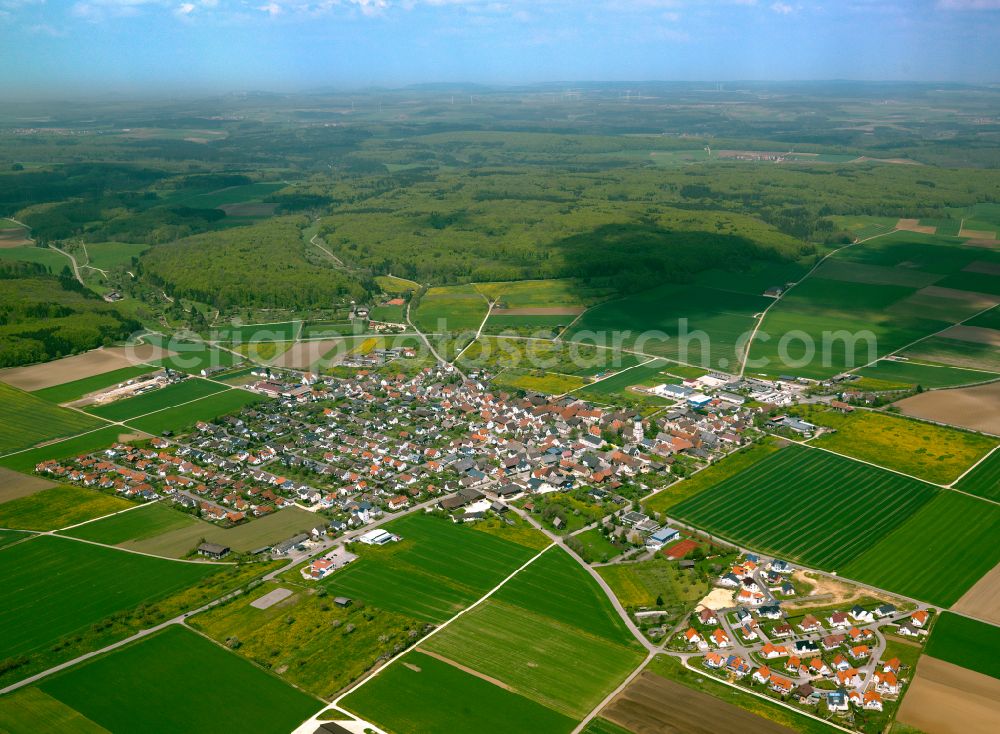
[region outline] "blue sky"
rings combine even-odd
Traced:
[[[63,94],[96,90],[139,92],[269,89],[276,90],[463,81],[506,84],[543,81],[622,80],[727,80],[850,79],[1000,82],[1000,0],[7,0],[0,0],[0,94]]]

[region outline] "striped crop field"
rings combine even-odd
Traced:
[[[824,451],[791,445],[765,458],[744,471],[680,503],[671,509],[671,515],[744,546],[834,571],[862,553],[903,523],[940,492],[932,485]]]

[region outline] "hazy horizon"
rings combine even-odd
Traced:
[[[909,2],[786,0],[502,0],[0,0],[0,88],[5,94],[31,98],[98,93],[141,95],[258,90],[281,92],[459,83],[513,86],[562,80],[566,83],[693,80],[746,82],[832,80],[986,84],[1000,81],[1000,0],[916,0]]]

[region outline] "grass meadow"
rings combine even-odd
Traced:
[[[377,548],[364,548],[362,558],[322,581],[330,592],[363,600],[371,605],[433,623],[443,622],[477,599],[535,554],[535,550],[491,534],[478,532],[436,517],[411,515],[390,523],[385,528],[404,539],[399,543]]]
[[[0,426],[0,454],[29,448],[39,443],[77,434],[99,427],[104,422],[79,412],[62,408],[32,394],[24,392],[0,382],[0,402],[4,410],[4,419]]]
[[[938,484],[948,484],[956,479],[999,444],[996,439],[979,434],[879,412],[859,409],[846,414],[815,405],[798,407],[793,411],[809,422],[835,430],[810,440],[811,444],[867,461]]]
[[[506,389],[522,390],[528,392],[537,392],[554,395],[559,395],[579,389],[587,384],[586,380],[578,376],[547,372],[524,372],[519,370],[501,373],[493,381],[496,386]]]
[[[96,490],[70,485],[58,485],[37,493],[0,504],[0,527],[43,531],[57,529],[135,507],[134,503],[119,497],[102,493]]]
[[[135,644],[83,664],[42,682],[39,687],[42,691],[78,711],[92,721],[112,732],[137,731],[160,733],[184,731],[193,734],[216,734],[223,719],[226,727],[249,733],[271,734],[277,731],[290,731],[320,708],[320,702],[261,670],[236,655],[182,627],[173,626]]]
[[[792,445],[766,457],[749,468],[674,506],[670,514],[715,534],[766,553],[773,553],[826,569],[839,569],[901,524],[936,494],[933,486],[825,452]]]
[[[459,732],[531,732],[535,734],[570,734],[578,720],[552,710],[528,698],[494,684],[420,652],[411,652],[342,700],[341,705],[359,716],[393,732],[420,732],[424,734],[455,734]]]
[[[709,584],[698,579],[697,574],[692,570],[681,571],[677,563],[659,557],[649,561],[601,566],[596,570],[612,589],[622,605],[629,607],[657,607],[657,598],[662,597],[667,605],[679,603],[693,605],[709,591]]]
[[[166,597],[218,571],[220,567],[162,560],[57,537],[44,536],[0,550],[0,575],[6,582],[0,592],[0,624],[5,631],[0,644],[0,658],[30,654],[44,649],[61,637],[86,628],[120,611]]]
[[[309,589],[269,582],[238,598],[190,618],[189,624],[223,645],[227,639],[239,639],[238,654],[267,669],[300,688],[320,697],[331,697],[374,665],[381,656],[389,656],[412,643],[411,634],[423,634],[424,623],[370,606],[353,605],[344,609],[334,604],[331,596],[320,596]],[[266,609],[257,609],[250,603],[278,588],[289,588],[294,594]]]

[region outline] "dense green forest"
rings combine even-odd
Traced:
[[[349,299],[363,299],[369,290],[364,281],[338,270],[330,264],[321,264],[317,256],[308,257],[301,228],[307,221],[294,218],[281,218],[266,223],[199,235],[155,248],[141,259],[143,276],[164,289],[169,296],[179,296],[210,304],[220,310],[239,306],[301,308],[328,306]]]
[[[52,275],[39,264],[0,262],[0,368],[46,360],[87,350],[122,340],[141,328],[139,323],[122,315],[113,305],[105,302],[81,285],[67,273],[59,276]]]

